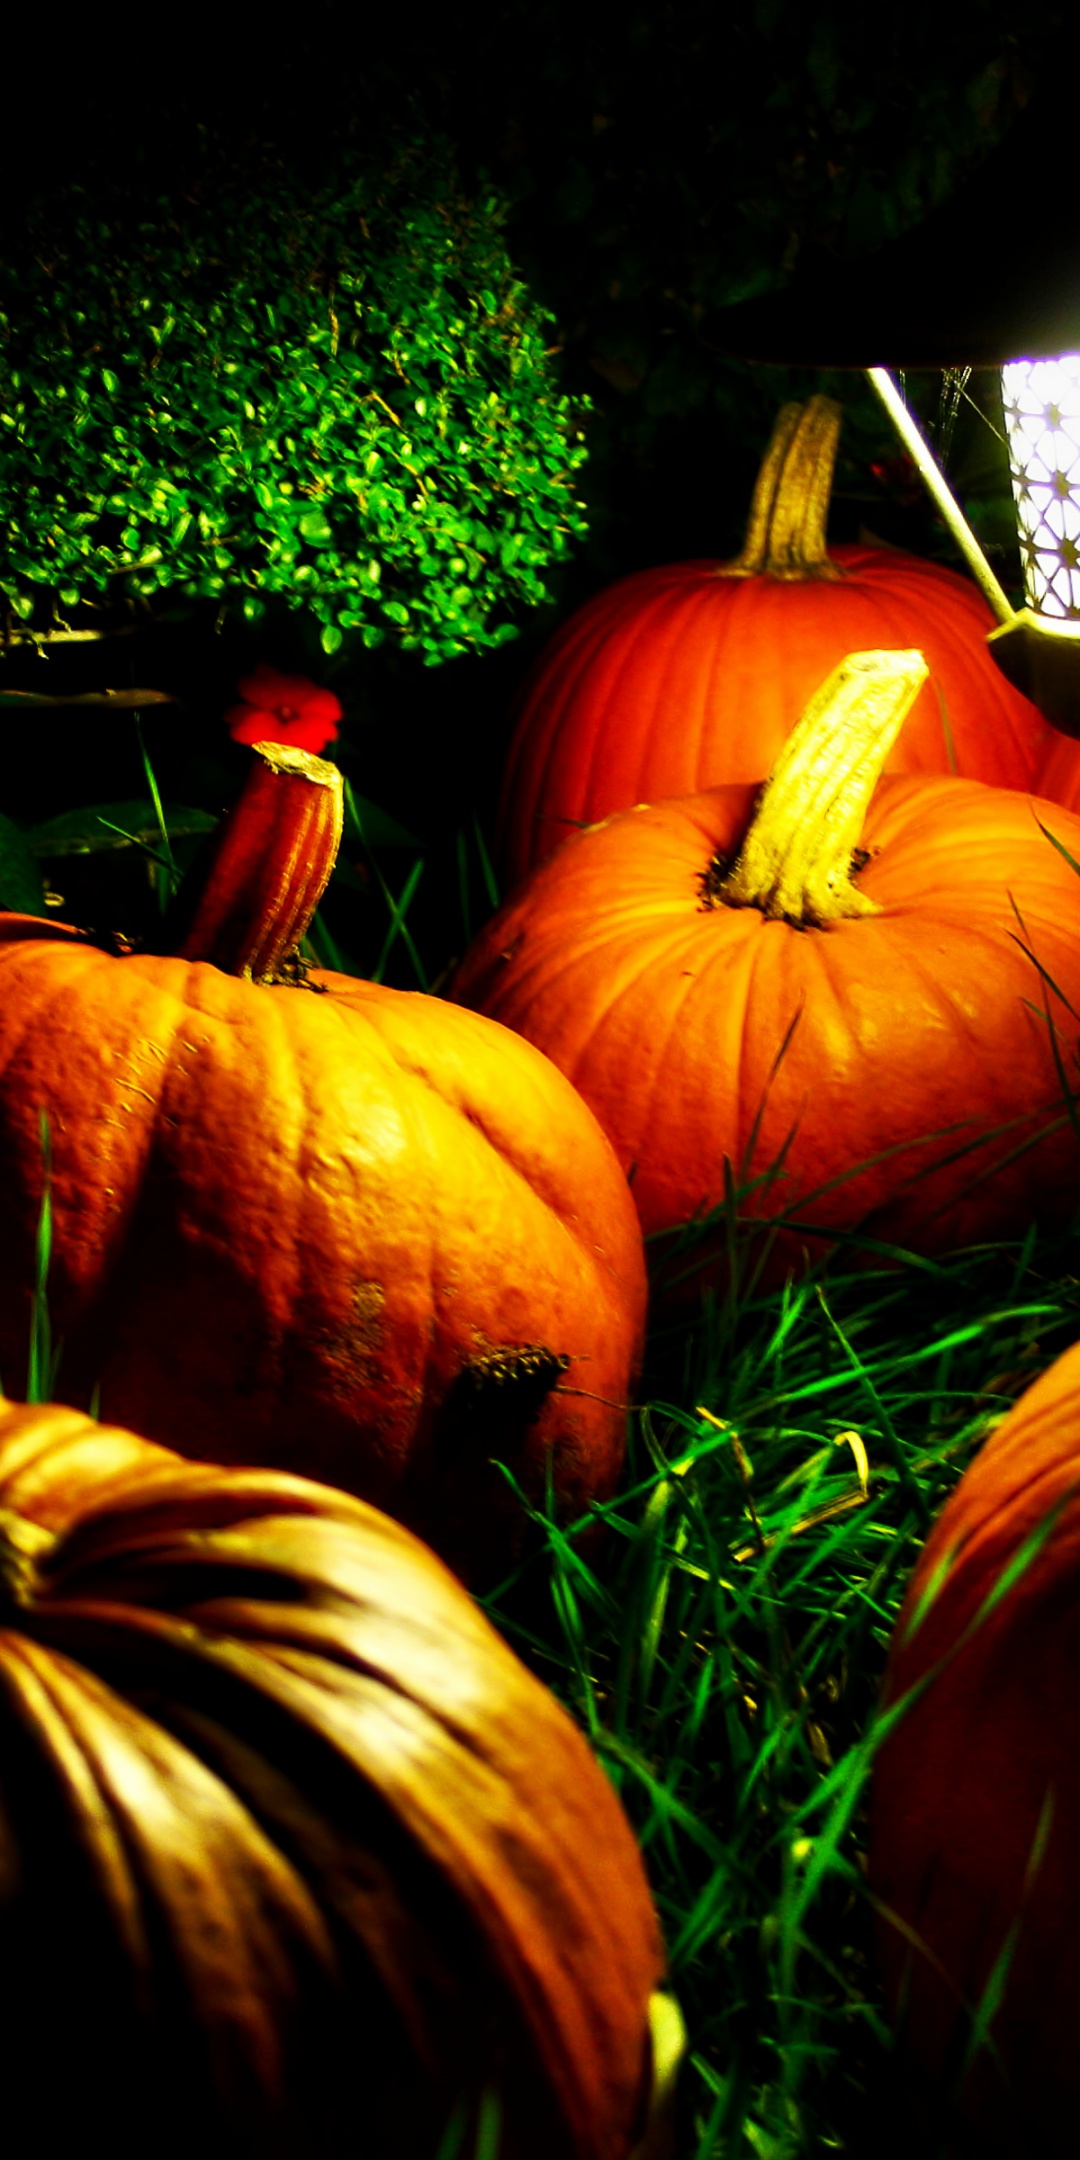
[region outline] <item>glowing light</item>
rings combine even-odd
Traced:
[[[1026,595],[1029,606],[1044,616],[1080,619],[1080,353],[1049,359],[1012,361],[1002,368],[1002,389]]]

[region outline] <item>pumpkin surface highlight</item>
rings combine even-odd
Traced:
[[[583,2160],[625,2160],[644,2123],[649,2075],[648,2008],[664,1959],[639,1852],[615,1794],[570,1717],[518,1661],[450,1572],[411,1533],[359,1500],[289,1475],[197,1464],[63,1407],[4,1404],[0,1411],[0,1809],[5,1894],[0,1912],[0,1978],[8,2059],[42,2096],[36,2149],[56,2160],[99,2119],[119,2160],[146,2152],[271,2160],[430,2159],[452,2107],[492,2083],[501,2097],[507,2160],[565,2151]]]
[[[879,1906],[878,1943],[886,1993],[911,2072],[935,2123],[953,2095],[960,2119],[978,2131],[980,2153],[1072,2155],[1080,2093],[1076,2040],[1080,1996],[1080,1346],[1074,1346],[1028,1389],[976,1455],[936,1522],[914,1572],[890,1650],[883,1701],[902,1713],[877,1753],[872,1793],[869,1882]],[[979,2006],[992,2007],[985,2041],[965,2068]]]
[[[955,774],[1028,790],[1057,738],[1036,707],[1005,680],[985,645],[995,619],[973,583],[945,567],[882,545],[848,544],[825,549],[825,522],[840,408],[818,397],[804,408],[785,407],[765,462],[743,554],[732,563],[705,559],[641,570],[603,590],[572,615],[543,649],[518,696],[500,803],[499,846],[509,882],[522,878],[578,826],[635,805],[727,783],[757,783],[768,770],[812,693],[846,653],[869,648],[920,648],[930,675],[889,758],[888,771]]]

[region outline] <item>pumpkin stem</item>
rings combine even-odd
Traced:
[[[724,577],[770,576],[779,580],[838,580],[843,574],[826,553],[827,516],[842,416],[840,404],[819,393],[802,406],[795,402],[782,406],[756,482],[741,554],[717,570]]]
[[[254,745],[252,766],[242,792],[217,833],[210,861],[184,932],[168,948],[182,958],[208,961],[226,972],[260,982],[294,978],[288,968],[321,899],[336,860],[343,824],[343,781],[339,768],[307,751],[272,741]]]
[[[865,813],[888,752],[929,670],[920,651],[866,651],[848,655],[814,694],[784,746],[758,798],[752,821],[733,867],[713,866],[705,880],[706,903],[752,908],[800,926],[824,927],[841,919],[880,911],[852,882]]]

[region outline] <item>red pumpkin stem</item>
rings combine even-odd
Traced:
[[[243,791],[220,828],[210,866],[185,935],[171,948],[186,959],[209,961],[226,972],[261,982],[276,980],[297,949],[321,899],[336,860],[343,824],[343,779],[338,767],[306,751],[272,741],[254,746],[251,769]]]
[[[815,395],[804,405],[790,403],[781,408],[755,487],[743,547],[738,557],[719,568],[718,574],[727,577],[769,576],[784,581],[840,579],[842,572],[826,555],[826,534],[830,496],[842,416],[841,406],[823,395]]]
[[[844,918],[878,912],[877,904],[857,889],[852,872],[867,808],[885,759],[929,670],[921,652],[909,650],[849,654],[814,695],[785,744],[763,788],[734,866],[706,879],[709,903],[751,907],[801,926],[825,927]]]

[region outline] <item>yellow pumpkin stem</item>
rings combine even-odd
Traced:
[[[815,395],[804,405],[789,403],[781,409],[757,479],[742,550],[736,559],[719,567],[718,575],[728,577],[769,576],[780,580],[839,579],[843,574],[826,553],[827,516],[842,416],[840,404],[822,395]]]
[[[338,767],[306,751],[272,741],[254,746],[252,766],[245,787],[218,832],[213,856],[185,934],[169,948],[184,958],[209,961],[226,972],[261,982],[277,980],[296,952],[322,896],[336,860],[343,825],[343,779]]]
[[[877,905],[858,890],[851,875],[867,808],[887,754],[929,670],[921,652],[910,650],[848,654],[811,699],[784,746],[760,794],[751,824],[733,867],[707,882],[709,902],[758,909],[768,917],[783,918],[797,925],[824,927],[843,918],[878,912]]]

